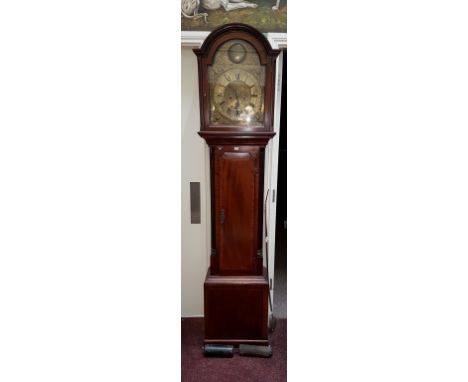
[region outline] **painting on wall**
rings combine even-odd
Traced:
[[[238,22],[248,24],[265,33],[271,32],[286,33],[287,17],[287,0],[255,0],[251,1],[237,0],[181,0],[181,31],[210,31],[221,25],[229,23]]]

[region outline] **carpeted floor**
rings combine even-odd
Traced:
[[[182,329],[181,333],[182,341],[182,352],[181,356],[182,366],[182,382],[233,382],[237,381],[248,382],[286,382],[286,374],[287,321],[284,319],[278,319],[275,331],[271,334],[270,339],[273,352],[273,356],[269,358],[242,357],[237,354],[232,358],[205,358],[202,353],[203,337],[203,318],[184,318],[182,321]]]

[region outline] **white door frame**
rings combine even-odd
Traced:
[[[276,61],[276,66],[274,116],[273,130],[276,134],[269,142],[265,151],[265,181],[264,196],[269,191],[266,205],[268,234],[268,240],[266,244],[264,242],[264,254],[265,252],[265,245],[268,245],[268,267],[272,306],[274,299],[274,285],[275,246],[277,191],[278,169],[279,147],[279,142],[281,107],[282,77],[283,61],[283,51]],[[286,34],[280,33],[270,33],[266,35],[273,49],[283,49],[287,47],[287,43]]]
[[[273,301],[274,281],[275,247],[276,213],[277,179],[278,175],[279,138],[281,103],[282,77],[283,57],[282,51],[276,62],[276,79],[274,114],[274,122],[273,129],[276,134],[269,142],[265,150],[265,167],[264,190],[264,196],[270,190],[266,207],[267,211],[268,240],[269,268],[271,295]],[[181,31],[181,47],[188,47],[199,48],[210,32],[208,31]],[[283,49],[287,47],[287,33],[266,33],[265,36],[270,43],[273,49]],[[210,249],[210,234],[211,230],[208,226],[209,231],[205,234],[206,248]],[[210,205],[210,191],[209,182],[207,185],[205,198],[208,206]],[[209,169],[209,155],[205,155],[206,160],[205,167]],[[273,194],[275,194],[275,199],[273,202]],[[266,249],[264,244],[264,255]]]

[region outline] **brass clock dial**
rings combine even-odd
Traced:
[[[264,68],[260,63],[257,51],[247,41],[237,40],[232,40],[223,44],[216,53],[214,61],[209,70],[211,123],[221,125],[234,126],[238,125],[245,126],[258,126],[262,124],[264,107]]]
[[[230,69],[219,75],[216,80],[213,90],[214,104],[219,113],[226,118],[232,121],[242,121],[248,123],[253,122],[256,118],[256,116],[261,109],[261,95],[262,91],[258,79],[254,75],[247,71],[242,69]]]

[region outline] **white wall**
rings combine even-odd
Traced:
[[[181,53],[181,154],[181,236],[181,278],[182,282],[181,299],[182,306],[181,308],[182,316],[203,316],[203,284],[209,264],[209,217],[210,207],[207,199],[209,188],[208,148],[205,142],[197,133],[200,128],[198,86],[198,74],[197,59],[191,48],[183,47]],[[190,224],[190,201],[189,182],[200,182],[201,206],[201,224]]]

